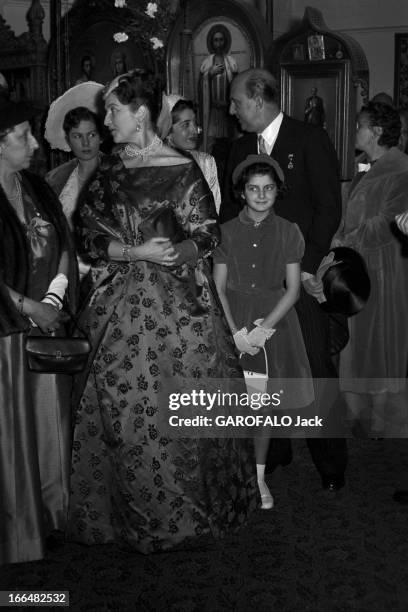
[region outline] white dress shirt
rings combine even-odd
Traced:
[[[263,131],[260,135],[263,137],[265,144],[266,152],[270,155],[271,153],[279,132],[283,118],[283,112],[279,112],[277,116]],[[259,146],[258,148],[258,154],[259,152]]]

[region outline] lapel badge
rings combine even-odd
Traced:
[[[288,156],[288,164],[287,168],[290,170],[292,170],[294,167],[293,161],[294,155],[293,153],[289,153]]]

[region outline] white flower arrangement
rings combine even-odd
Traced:
[[[126,8],[128,13],[126,17],[126,22],[125,31],[114,33],[113,38],[116,43],[123,43],[130,39],[135,40],[145,46],[150,46],[159,62],[163,62],[165,53],[165,44],[171,25],[175,18],[175,11],[171,8],[175,2],[162,1],[158,0],[156,2],[146,2],[142,0],[114,0],[113,5],[117,8]]]
[[[129,36],[124,32],[118,32],[113,35],[113,37],[114,41],[118,43],[122,43],[127,41],[129,38]]]
[[[154,19],[155,18],[155,14],[158,10],[158,8],[157,3],[149,2],[147,5],[145,12],[149,17]]]
[[[150,40],[150,41],[152,44],[153,50],[156,50],[160,48],[163,48],[163,43],[159,38],[155,37],[151,37]]]

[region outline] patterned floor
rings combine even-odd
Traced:
[[[197,541],[196,548],[149,556],[128,553],[109,545],[88,548],[69,543],[43,561],[0,568],[0,589],[70,590],[70,610],[90,612],[125,612],[129,611],[200,612],[237,611],[276,612],[383,612],[391,610],[406,612],[408,608],[408,506],[400,506],[391,500],[395,486],[404,481],[408,489],[408,440],[350,440],[350,458],[345,489],[335,494],[323,492],[304,443],[300,441],[295,442],[295,458],[291,465],[276,472],[270,481],[276,500],[274,511],[258,511],[249,526],[239,534],[217,543],[209,539]]]

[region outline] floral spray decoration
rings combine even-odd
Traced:
[[[116,9],[128,9],[129,13],[126,18],[126,27],[124,31],[116,32],[113,36],[115,42],[120,43],[126,42],[129,38],[133,39],[155,53],[155,61],[164,61],[164,53],[168,35],[175,18],[179,2],[164,0],[160,2],[150,2],[144,3],[139,0],[112,0]]]

